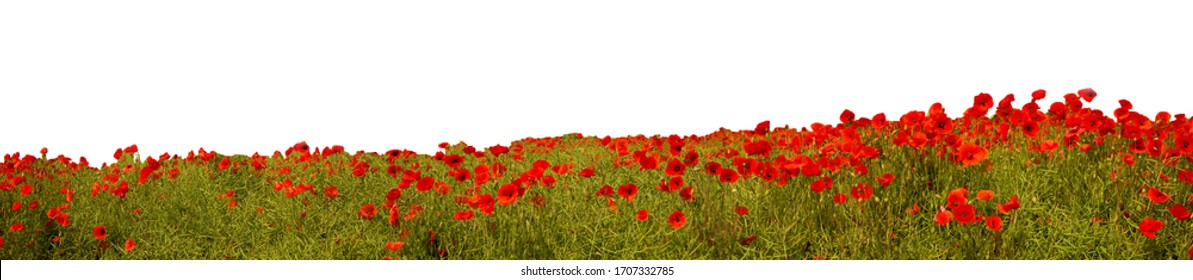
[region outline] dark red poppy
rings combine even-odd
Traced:
[[[751,236],[747,237],[740,242],[741,245],[743,246],[747,246],[749,245],[756,240],[757,236],[755,235],[749,235]]]
[[[1182,221],[1190,218],[1190,213],[1184,205],[1180,204],[1174,204],[1168,209],[1171,214],[1178,220]]]
[[[127,239],[124,245],[126,246],[124,247],[126,252],[130,252],[136,248],[136,244],[133,239],[129,238],[130,239]]]
[[[739,177],[738,173],[732,169],[726,169],[724,168],[720,170],[719,178],[720,182],[727,183],[733,183],[737,181]]]
[[[1033,138],[1038,135],[1040,131],[1040,127],[1038,123],[1034,121],[1028,121],[1023,123],[1022,128],[1023,134],[1029,138]]]
[[[739,206],[735,207],[735,213],[741,216],[744,216],[748,214],[748,208],[744,206]]]
[[[101,241],[106,239],[107,235],[106,227],[102,225],[98,226],[93,229],[93,234],[94,238]]]
[[[665,172],[665,174],[669,176],[676,177],[683,176],[684,172],[686,168],[678,159],[673,159],[668,162]]]
[[[705,171],[707,174],[714,175],[719,175],[722,168],[721,164],[717,162],[707,162],[705,165]]]
[[[1142,234],[1147,237],[1153,239],[1157,238],[1155,234],[1164,226],[1164,222],[1150,218],[1146,218],[1140,222],[1139,227]]]
[[[768,133],[770,130],[770,122],[768,119],[757,124],[753,132],[756,134],[762,135]]]
[[[461,163],[463,163],[464,158],[462,156],[453,154],[452,155],[448,155],[444,157],[443,162],[447,165],[453,169],[458,167]]]
[[[631,184],[626,184],[619,187],[618,191],[618,195],[622,197],[627,199],[627,201],[632,203],[633,199],[636,195],[638,191],[638,186],[634,184],[630,183]]]
[[[390,205],[388,205],[388,221],[391,226],[397,226],[401,213],[398,206],[396,204],[386,203]]]
[[[1163,203],[1169,200],[1171,197],[1158,189],[1151,187],[1148,191],[1147,195],[1150,200],[1154,203]]]
[[[643,209],[640,210],[636,212],[636,219],[640,221],[645,221],[648,217],[649,214],[647,210]]]
[[[675,211],[669,216],[668,221],[672,228],[677,229],[683,227],[686,222],[686,217],[682,211]]]
[[[841,114],[839,118],[841,122],[842,123],[847,124],[853,122],[855,119],[855,114],[851,111],[847,109],[841,113]]]

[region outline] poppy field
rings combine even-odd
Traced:
[[[6,153],[0,168],[0,259],[369,259],[417,260],[440,259],[545,259],[584,260],[621,259],[920,259],[1193,259],[1193,221],[1189,220],[1193,199],[1193,123],[1186,115],[1161,112],[1152,117],[1135,112],[1130,101],[1120,99],[1112,113],[1087,107],[1104,101],[1090,88],[1052,98],[1045,90],[999,98],[984,93],[973,96],[973,106],[947,113],[941,104],[896,115],[861,116],[844,109],[838,123],[775,127],[765,120],[753,128],[715,130],[707,135],[597,136],[578,134],[526,139],[489,147],[442,143],[434,156],[402,150],[352,152],[341,146],[316,147],[303,142],[267,154],[227,155],[201,148],[176,154],[142,155],[136,144],[116,149],[109,163],[93,168],[86,158],[48,157],[49,148],[34,154]]]

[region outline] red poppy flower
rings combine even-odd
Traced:
[[[595,170],[592,168],[585,168],[581,170],[580,175],[581,176],[586,178],[591,177],[595,175]]]
[[[20,201],[14,201],[11,207],[11,210],[14,211],[20,210],[22,207],[22,205]]]
[[[375,205],[370,203],[365,205],[360,208],[357,214],[360,218],[372,220],[374,216],[379,212]]]
[[[1161,221],[1150,218],[1146,218],[1140,222],[1139,227],[1142,234],[1148,238],[1155,239],[1156,237],[1155,233],[1159,231],[1165,224]]]
[[[1033,138],[1037,136],[1040,131],[1040,127],[1038,123],[1034,121],[1027,121],[1022,124],[1022,130],[1025,136],[1029,138]]]
[[[683,176],[685,170],[685,166],[677,159],[672,159],[668,164],[666,168],[665,174],[669,176],[676,177]]]
[[[961,205],[968,204],[967,200],[968,192],[967,188],[962,187],[953,190],[948,193],[947,199],[948,207],[950,208],[954,208]]]
[[[958,159],[962,164],[963,167],[974,165],[982,161],[988,154],[987,149],[981,146],[970,144],[963,144],[958,151]]]
[[[228,205],[229,208],[233,208],[237,206],[238,204],[239,203],[235,200],[233,200],[229,202]]]
[[[970,204],[966,204],[951,208],[954,213],[954,217],[959,223],[964,224],[969,224],[977,221],[975,207]]]
[[[1092,100],[1098,95],[1095,91],[1090,88],[1085,88],[1078,91],[1078,95],[1087,102],[1092,102]]]
[[[404,242],[399,241],[397,242],[388,242],[385,247],[386,250],[394,251],[398,251],[399,250],[404,246]]]
[[[841,204],[843,204],[848,201],[849,197],[843,194],[835,194],[833,198],[834,203]]]
[[[1168,195],[1157,189],[1153,187],[1154,188],[1149,188],[1147,195],[1150,200],[1154,203],[1163,203],[1169,200],[1170,198]]]
[[[839,118],[841,122],[842,123],[847,124],[853,122],[855,119],[855,114],[851,111],[847,109],[841,113],[841,114]]]
[[[648,211],[644,209],[640,209],[642,210],[637,211],[636,215],[636,219],[640,221],[645,221],[648,217]]]
[[[93,234],[94,238],[101,241],[106,239],[107,235],[106,229],[105,226],[101,225],[96,227],[93,230]]]
[[[60,212],[54,219],[56,223],[63,227],[69,226],[70,223],[69,214],[65,212]]]
[[[770,130],[770,122],[768,119],[757,124],[753,132],[756,134],[765,134],[769,132]]]
[[[388,201],[395,201],[401,197],[401,189],[399,188],[392,188],[386,195],[387,202]]]
[[[735,213],[741,216],[744,216],[748,214],[748,208],[744,206],[737,206],[735,209]]]
[[[397,226],[399,220],[401,216],[401,213],[398,206],[395,204],[388,206],[389,210],[388,211],[388,221],[391,226]]]
[[[452,168],[456,168],[462,163],[464,159],[462,156],[453,154],[454,155],[448,155],[444,157],[443,162],[447,165]]]
[[[894,174],[887,173],[877,178],[877,180],[882,187],[888,187],[895,178]]]
[[[1178,220],[1182,221],[1190,218],[1190,213],[1187,208],[1183,205],[1179,204],[1175,204],[1168,208],[1169,212]]]
[[[1002,204],[998,205],[998,210],[1002,213],[1007,213],[1020,207],[1020,204],[1018,199],[1017,196],[1012,195],[1009,202]]]
[[[938,225],[946,225],[950,223],[953,219],[953,213],[948,210],[946,210],[942,208],[935,216],[935,220]]]
[[[823,191],[827,189],[826,184],[823,180],[816,180],[811,183],[810,187],[813,191],[818,193]]]
[[[430,190],[434,185],[435,181],[433,177],[427,176],[429,177],[424,177],[418,180],[416,187],[416,189],[420,192],[424,192]]]
[[[1060,144],[1053,140],[1049,139],[1040,144],[1039,151],[1047,153],[1052,152],[1058,149]]]
[[[128,252],[129,252],[136,248],[136,245],[133,239],[130,238],[126,240],[125,245],[125,251]]]
[[[607,204],[609,211],[615,211],[618,207],[617,203],[613,199],[609,198],[607,200]]]
[[[989,190],[982,190],[977,193],[977,199],[981,201],[986,201],[993,198],[995,195],[993,191]]]
[[[689,186],[690,187],[686,187],[681,190],[680,190],[679,194],[684,201],[689,201],[694,200],[694,197],[692,193],[693,192],[693,188]]]
[[[644,155],[637,160],[640,166],[640,170],[652,170],[658,167],[658,159],[653,156],[646,156]]]
[[[26,227],[20,223],[18,222],[14,222],[14,224],[12,224],[9,231],[12,232],[22,231],[26,229]]]
[[[618,195],[625,198],[632,203],[633,198],[635,197],[639,187],[634,184],[630,183],[631,184],[622,185],[618,190]]]
[[[1046,97],[1046,91],[1042,89],[1038,89],[1040,90],[1033,91],[1031,95],[1032,97],[1032,102],[1043,99]]]
[[[508,205],[516,202],[519,191],[517,186],[512,184],[505,184],[498,190],[497,195],[497,202],[502,205]]]
[[[743,246],[747,246],[749,245],[756,240],[757,236],[755,235],[751,235],[743,240],[739,243]]]
[[[664,191],[673,192],[681,189],[684,187],[685,183],[684,179],[681,177],[673,177],[668,180],[668,181],[666,185],[666,190]]]
[[[337,198],[339,194],[338,190],[339,189],[334,186],[324,187],[324,193],[325,197],[335,199],[333,198]]]
[[[733,183],[737,181],[739,177],[738,173],[732,169],[722,168],[724,169],[720,169],[719,176],[720,182],[727,183]]]
[[[851,193],[852,197],[860,202],[868,199],[872,197],[874,190],[869,184],[864,183],[860,183],[851,189]]]
[[[918,213],[920,210],[918,203],[917,204],[913,204],[913,207],[907,208],[905,209],[906,213],[911,214],[913,215]]]
[[[683,227],[686,222],[686,217],[682,211],[675,211],[669,216],[668,221],[672,228],[677,229]]]
[[[27,196],[31,194],[33,190],[31,184],[25,184],[20,188],[20,192],[21,196]]]
[[[719,175],[722,168],[722,166],[717,162],[707,162],[705,165],[705,170],[707,174],[712,175]]]
[[[986,226],[990,229],[996,231],[1001,231],[1003,222],[1000,216],[991,216],[986,218]]]
[[[607,196],[605,197],[611,196],[614,192],[611,186],[607,185],[605,185],[599,189],[595,194],[597,196]]]
[[[453,218],[456,220],[459,220],[464,221],[469,220],[473,218],[475,214],[472,210],[467,210],[465,211],[460,211],[455,214]]]
[[[1134,165],[1136,161],[1134,155],[1132,154],[1124,154],[1122,158],[1122,161],[1128,166],[1132,166]]]
[[[221,170],[225,170],[229,168],[231,166],[230,157],[224,157],[220,162],[218,166],[218,169]]]

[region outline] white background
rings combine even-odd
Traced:
[[[438,143],[463,141],[481,148],[529,137],[558,136],[572,131],[597,136],[707,134],[720,128],[749,129],[762,120],[800,128],[815,122],[835,122],[842,109],[851,109],[863,118],[885,111],[890,119],[941,101],[952,115],[960,114],[980,91],[994,94],[996,101],[1013,92],[1021,105],[1035,88],[1049,90],[1049,102],[1088,86],[1100,92],[1093,107],[1111,109],[1124,97],[1149,116],[1160,110],[1191,114],[1189,81],[1193,74],[1192,18],[1186,2],[1001,1],[996,4],[967,4],[956,1],[827,1],[808,3],[783,1],[348,1],[7,1],[0,5],[0,152],[33,154],[47,146],[51,155],[87,156],[94,165],[111,161],[114,149],[138,143],[143,155],[182,154],[201,147],[227,154],[268,154],[304,140],[315,146],[343,145],[349,150],[383,151],[398,148],[433,154]]]
[[[351,151],[402,148],[430,154],[438,143],[463,141],[481,147],[517,140],[579,132],[589,135],[709,134],[719,128],[749,129],[762,120],[799,127],[815,122],[835,122],[842,109],[852,109],[861,117],[885,111],[890,118],[942,101],[954,116],[965,109],[976,93],[1017,94],[1021,105],[1036,88],[1049,90],[1049,101],[1088,86],[1100,92],[1093,107],[1113,109],[1118,99],[1132,99],[1140,112],[1193,113],[1189,96],[1193,61],[1188,2],[1002,1],[990,4],[953,1],[820,1],[828,4],[781,1],[210,1],[5,1],[0,4],[0,152],[33,154],[47,146],[51,155],[87,156],[94,165],[110,160],[114,149],[137,143],[143,154],[182,153],[203,147],[225,153],[272,153],[304,139],[314,146],[344,145]],[[869,276],[923,275],[905,264],[860,262],[819,270],[822,275],[853,277],[853,273],[871,271]],[[749,272],[741,262],[708,266],[686,262],[685,274],[733,276],[710,271]],[[272,263],[242,276],[271,275],[306,266]],[[488,276],[512,277],[524,263],[476,263],[500,271]],[[1083,263],[1066,271],[1096,276],[1107,263]],[[199,269],[204,262],[133,275],[148,276]],[[1053,264],[1019,264],[1019,268],[1052,273]],[[439,275],[435,269],[403,266],[402,271]],[[1009,275],[972,271],[964,277],[1002,277]],[[803,276],[813,266],[781,266]],[[379,267],[347,273],[392,274]],[[933,266],[948,267],[987,265],[983,262]],[[881,271],[859,270],[855,265],[890,269]],[[1146,266],[1112,263],[1122,267],[1142,269]],[[16,267],[5,264],[5,279]],[[450,272],[477,273],[448,266]],[[335,266],[315,266],[335,273]]]

